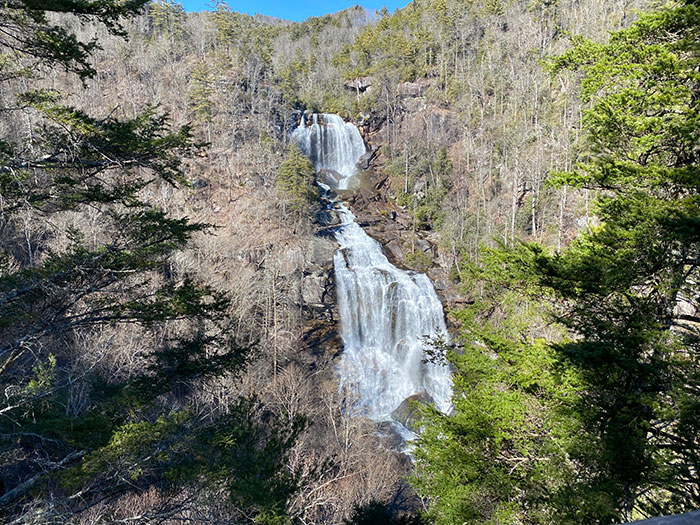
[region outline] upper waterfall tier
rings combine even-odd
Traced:
[[[292,138],[297,143],[304,154],[311,160],[317,171],[326,170],[331,170],[336,172],[341,176],[337,182],[337,189],[346,189],[350,177],[354,174],[357,161],[367,151],[364,142],[358,130],[353,124],[344,122],[338,115],[328,114],[314,114],[310,126],[306,121],[306,117],[302,116],[300,126],[293,131]]]
[[[448,367],[424,362],[426,338],[447,337],[443,311],[430,280],[423,274],[401,270],[392,265],[385,256],[379,243],[367,235],[355,221],[352,213],[341,204],[338,209],[342,224],[334,234],[340,246],[334,258],[341,332],[345,347],[338,368],[341,386],[347,393],[353,412],[366,415],[376,420],[389,420],[392,412],[410,395],[426,393],[440,410],[448,411],[450,406],[451,378]],[[357,161],[365,152],[365,145],[356,127],[335,115],[313,116],[313,123],[308,126],[304,119],[291,136],[312,161],[317,171],[331,170],[343,176],[338,180],[338,188],[347,187],[347,181],[353,175]]]

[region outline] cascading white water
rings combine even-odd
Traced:
[[[353,124],[344,122],[338,115],[328,114],[320,115],[322,122],[319,124],[319,115],[313,114],[311,125],[307,125],[303,115],[300,126],[294,130],[292,137],[306,156],[310,159],[317,171],[329,170],[337,173],[337,189],[346,189],[349,180],[355,172],[355,166],[358,160],[366,151],[364,142],[358,130]]]
[[[439,409],[445,411],[449,410],[451,385],[450,374],[446,367],[424,362],[425,337],[447,337],[442,307],[428,278],[423,274],[401,270],[392,265],[383,254],[380,244],[365,233],[355,222],[353,214],[341,205],[340,212],[343,226],[335,233],[340,246],[334,258],[342,337],[345,346],[339,367],[342,384],[357,393],[359,406],[366,410],[368,416],[378,420],[389,419],[393,410],[408,396],[424,391],[432,397]]]
[[[380,244],[365,233],[355,221],[354,215],[341,204],[337,209],[342,222],[334,235],[340,246],[334,257],[338,301],[344,350],[338,368],[341,384],[356,400],[351,409],[378,421],[388,420],[402,401],[413,394],[426,393],[433,399],[437,408],[446,412],[450,409],[451,377],[447,367],[424,362],[426,338],[447,337],[442,307],[428,278],[420,273],[400,270],[391,264],[383,253]],[[312,125],[307,125],[303,117],[301,124],[292,134],[293,139],[314,164],[317,171],[331,170],[343,176],[337,182],[337,189],[344,189],[354,173],[357,160],[367,151],[357,128],[336,115],[324,115],[314,116]]]

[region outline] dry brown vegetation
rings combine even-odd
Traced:
[[[553,246],[562,246],[577,230],[576,220],[589,215],[586,193],[548,190],[544,182],[550,170],[567,169],[576,158],[571,146],[580,130],[581,111],[573,85],[565,80],[551,81],[538,61],[566,45],[559,28],[596,37],[627,22],[638,1],[591,2],[564,1],[556,16],[529,8],[530,2],[511,2],[501,14],[485,16],[454,6],[457,57],[440,56],[436,74],[426,80],[429,87],[420,97],[400,96],[398,77],[377,75],[372,92],[361,96],[342,91],[342,70],[330,65],[330,58],[359,34],[366,19],[355,13],[339,26],[328,25],[297,38],[282,31],[256,49],[222,26],[222,21],[204,13],[174,16],[172,24],[161,25],[149,14],[129,21],[127,42],[97,30],[104,49],[93,57],[100,73],[82,88],[79,79],[53,70],[42,87],[75,93],[68,101],[95,116],[135,117],[147,105],[157,105],[169,114],[174,126],[194,122],[196,137],[209,143],[204,155],[187,161],[191,188],[175,188],[165,183],[148,186],[143,197],[175,215],[214,225],[209,231],[198,233],[191,248],[175,255],[169,263],[173,275],[191,274],[229,295],[236,336],[241,345],[255,343],[254,358],[243,377],[202,381],[195,390],[182,393],[202,416],[226,412],[230,400],[241,394],[254,394],[272,410],[292,416],[304,416],[310,422],[291,451],[287,468],[300,476],[301,484],[287,511],[301,523],[340,523],[351,516],[353,507],[375,500],[394,502],[405,495],[405,477],[412,469],[407,457],[396,452],[390,433],[382,434],[372,422],[347,416],[332,366],[339,342],[331,337],[325,348],[310,348],[307,336],[314,317],[334,321],[333,305],[306,305],[302,291],[305,277],[317,274],[330,275],[333,247],[310,218],[290,215],[275,182],[295,107],[280,78],[292,59],[309,68],[300,73],[303,99],[319,108],[350,112],[354,109],[371,111],[365,130],[372,147],[384,146],[373,169],[390,173],[389,195],[396,198],[425,196],[433,175],[429,169],[410,171],[445,146],[451,161],[446,192],[437,204],[442,210],[439,232],[431,238],[441,247],[435,262],[447,272],[464,250],[475,257],[480,243],[526,236]],[[81,524],[156,520],[160,523],[229,523],[230,516],[218,493],[199,493],[195,487],[173,495],[153,489],[91,507],[74,520]],[[107,325],[74,332],[68,347],[76,375],[95,367],[116,381],[130,376],[142,366],[150,343],[166,335],[159,330]],[[61,250],[69,240],[61,233],[71,226],[97,247],[106,224],[98,212],[66,212],[48,225],[29,215],[13,235],[24,239],[26,259]],[[30,136],[35,122],[30,111],[1,125],[6,135]],[[76,380],[67,410],[78,414],[90,395],[88,385]],[[243,17],[239,22],[248,38],[265,24]],[[25,514],[40,524],[43,515],[39,509]],[[404,201],[405,212],[415,218],[415,205]],[[75,25],[76,33],[86,35],[95,29]],[[452,69],[449,83],[439,77],[448,66]],[[162,277],[153,272],[149,285],[155,288]],[[187,330],[193,327],[173,325],[168,330]]]

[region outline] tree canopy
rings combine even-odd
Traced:
[[[549,317],[567,332],[545,343],[526,339],[521,329],[491,336],[479,323],[466,323],[464,353],[449,354],[456,369],[455,416],[432,415],[420,450],[417,486],[432,500],[431,512],[440,523],[454,523],[461,514],[479,523],[506,520],[534,522],[607,523],[692,510],[700,504],[697,472],[700,465],[699,326],[697,289],[700,248],[699,108],[700,10],[694,5],[677,5],[644,14],[628,28],[612,34],[609,43],[599,44],[576,36],[571,50],[549,61],[553,74],[572,68],[582,72],[582,97],[590,106],[583,115],[587,146],[574,170],[557,174],[553,182],[597,191],[595,211],[601,225],[592,226],[561,253],[553,253],[535,244],[521,245],[482,261],[480,277],[507,290],[523,283],[549,307]],[[512,449],[520,451],[524,462],[514,464]],[[539,436],[548,444],[527,448]],[[540,370],[535,381],[527,374],[532,368]],[[531,430],[531,421],[538,416],[541,425]],[[480,315],[494,315],[485,305]],[[567,433],[556,428],[566,422]]]
[[[55,20],[55,15],[71,16],[76,18],[81,24],[92,23],[102,24],[112,35],[126,36],[121,21],[125,18],[140,13],[149,0],[107,0],[103,1],[89,0],[11,0],[3,2],[0,9],[0,80],[32,71],[35,63],[51,66],[60,66],[84,79],[94,76],[96,72],[90,60],[91,53],[100,47],[99,41],[94,37],[87,40],[80,39],[75,32]],[[31,61],[27,64],[17,61],[23,57]]]
[[[285,515],[287,500],[295,488],[296,475],[285,468],[284,457],[304,424],[301,418],[272,413],[253,398],[233,398],[227,408],[211,414],[198,413],[190,397],[197,387],[217,379],[236,380],[252,356],[250,347],[237,342],[232,332],[228,298],[220,291],[173,267],[172,256],[188,246],[194,234],[212,229],[157,206],[147,190],[160,186],[189,186],[183,159],[200,150],[188,124],[172,130],[167,114],[148,106],[134,118],[97,117],[64,104],[65,94],[39,89],[14,92],[13,106],[1,110],[12,119],[18,107],[33,125],[27,133],[9,127],[0,140],[0,337],[0,449],[2,453],[0,513],[6,521],[65,523],[99,503],[153,487],[170,497],[143,520],[173,516],[188,507],[188,489],[224,493],[232,521],[243,515],[270,523]],[[120,18],[139,12],[145,1],[22,1],[2,3],[0,16],[3,82],[15,78],[34,62],[62,68],[84,80],[95,74],[90,54],[100,47],[97,39],[80,40],[70,28],[68,16],[105,26],[112,34],[124,36]],[[112,366],[115,337],[134,337],[141,345],[130,358],[138,363],[123,370]]]

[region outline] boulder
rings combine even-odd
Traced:
[[[370,150],[361,156],[356,165],[356,168],[360,170],[367,170],[371,162],[376,156],[376,150]]]
[[[332,210],[322,210],[317,212],[315,218],[317,223],[322,226],[327,227],[336,226],[342,224],[336,212]]]
[[[356,222],[362,227],[364,228],[380,224],[383,220],[380,215],[370,214],[369,213],[358,217]]]
[[[328,169],[322,169],[317,173],[317,177],[319,181],[333,188],[337,188],[338,184],[344,177],[338,172],[334,170]]]
[[[399,422],[412,432],[417,433],[420,429],[420,416],[418,410],[418,406],[424,404],[435,404],[432,398],[425,390],[407,397],[391,414],[393,419]]]
[[[425,253],[427,254],[431,254],[432,252],[432,246],[431,244],[428,240],[424,239],[418,238],[414,241],[415,249]]]
[[[320,196],[320,200],[327,205],[333,205],[338,196],[337,192],[333,189],[326,190],[326,192],[323,188]]]
[[[313,275],[308,275],[303,278],[301,285],[301,295],[304,304],[312,306],[319,306],[323,305],[325,286],[324,280],[321,276]]]
[[[400,228],[407,231],[412,230],[412,221],[411,217],[403,214],[401,215],[397,215],[395,219],[396,223],[398,224]]]
[[[401,450],[405,445],[405,440],[399,431],[397,423],[389,421],[385,421],[377,423],[377,428],[379,436],[383,439],[388,449],[393,450]]]
[[[327,238],[319,236],[315,236],[308,245],[308,250],[306,254],[306,259],[309,264],[318,268],[325,268],[332,267],[334,254],[337,247],[336,243]]]
[[[382,178],[381,178],[374,184],[374,188],[375,190],[379,190],[386,184],[390,177],[386,176]],[[396,211],[392,211],[392,220],[394,219],[396,215]]]
[[[449,287],[447,283],[441,279],[431,279],[432,282],[434,287],[437,293],[444,293]]]
[[[401,243],[396,239],[390,241],[384,245],[384,249],[387,254],[391,260],[397,262],[403,260],[403,251]]]

